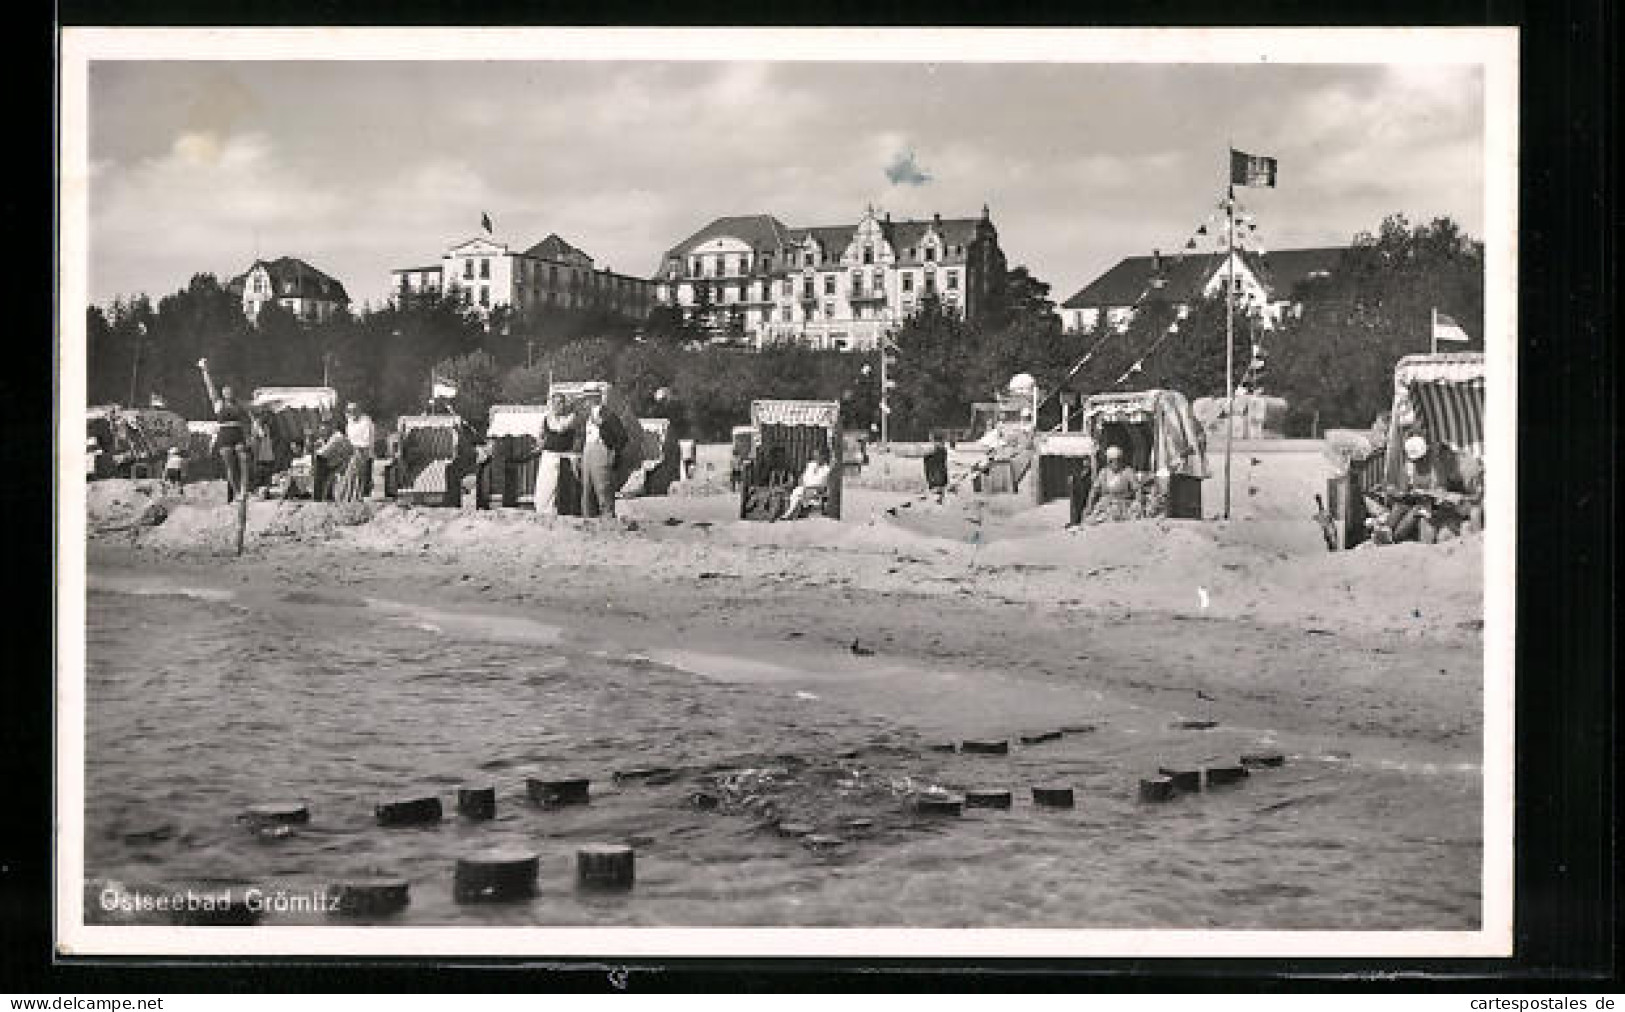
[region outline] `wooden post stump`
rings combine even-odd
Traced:
[[[1139,799],[1143,802],[1163,802],[1171,800],[1177,795],[1174,780],[1168,776],[1159,776],[1148,778],[1142,778],[1139,782]]]
[[[296,802],[260,803],[251,807],[239,818],[255,827],[274,825],[295,825],[306,824],[311,820],[308,806]]]
[[[568,778],[553,780],[545,780],[537,778],[527,778],[527,793],[534,802],[549,807],[574,804],[585,804],[589,802],[589,787],[590,781],[586,778]]]
[[[646,767],[614,772],[613,777],[614,782],[619,783],[642,780],[657,783],[662,782],[675,771],[668,768],[660,767]]]
[[[331,885],[330,891],[335,901],[335,909],[330,912],[350,916],[377,916],[398,912],[409,904],[409,883],[404,879],[385,877],[362,877],[348,880]]]
[[[384,803],[374,808],[378,825],[395,826],[431,824],[441,821],[443,813],[440,798],[431,796]]]
[[[1223,786],[1237,783],[1249,776],[1245,766],[1235,765],[1237,766],[1222,766],[1208,767],[1205,772],[1205,783],[1207,787]]]
[[[488,820],[494,818],[496,813],[496,792],[494,787],[485,786],[481,787],[463,787],[458,789],[457,798],[457,811],[466,818],[473,820]]]
[[[1284,765],[1285,757],[1281,752],[1251,752],[1242,754],[1240,758],[1242,766],[1251,768],[1264,767],[1280,767]]]
[[[508,901],[531,898],[535,893],[539,866],[538,854],[521,850],[500,848],[481,852],[457,860],[454,878],[454,899],[463,903]]]
[[[1008,809],[1012,807],[1013,796],[1011,791],[998,789],[984,789],[980,790],[967,790],[964,795],[966,808],[981,808]]]
[[[635,852],[630,846],[611,844],[589,844],[577,850],[577,866],[578,884],[586,888],[607,889],[630,889],[634,883],[635,873]]]
[[[963,796],[950,794],[922,794],[915,798],[915,810],[921,814],[935,816],[961,816],[966,802]]]
[[[1159,767],[1159,773],[1169,778],[1172,782],[1174,789],[1181,792],[1193,793],[1201,791],[1202,786],[1202,770],[1198,768],[1181,768]]]
[[[1068,786],[1033,786],[1032,791],[1034,803],[1039,806],[1044,807],[1071,808],[1075,803],[1073,787]]]
[[[961,746],[961,751],[971,754],[1004,755],[1009,753],[1009,740],[1000,740],[965,740]]]

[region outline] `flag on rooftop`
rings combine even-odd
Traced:
[[[1256,156],[1231,148],[1230,153],[1231,175],[1231,184],[1235,186],[1260,187],[1268,187],[1272,188],[1276,186],[1277,158],[1266,156]]]
[[[493,223],[487,212],[482,212],[482,228],[489,234],[493,234]]]
[[[1468,342],[1472,339],[1451,316],[1435,311],[1433,318],[1433,340],[1448,342]]]

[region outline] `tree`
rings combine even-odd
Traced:
[[[483,431],[489,416],[491,406],[499,401],[502,389],[502,377],[496,360],[486,351],[478,351],[444,360],[435,365],[434,376],[455,386],[457,391],[452,403],[454,411],[478,430]]]
[[[961,424],[959,420],[968,418],[973,395],[970,378],[979,335],[957,313],[945,311],[939,299],[928,295],[917,312],[896,331],[893,339],[898,348],[897,366],[887,374],[896,384],[887,401],[893,410],[888,422],[889,435],[922,435],[932,427]]]
[[[1384,219],[1376,234],[1359,234],[1336,270],[1293,295],[1302,312],[1269,338],[1271,387],[1289,401],[1288,430],[1305,434],[1316,416],[1322,426],[1364,427],[1390,405],[1393,367],[1401,356],[1429,351],[1431,318],[1434,309],[1452,316],[1474,340],[1466,348],[1483,347],[1483,244],[1465,234],[1453,220],[1442,217],[1415,227],[1401,214]]]

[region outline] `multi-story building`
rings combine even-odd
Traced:
[[[1147,303],[1165,303],[1183,312],[1201,298],[1224,297],[1226,281],[1233,278],[1236,306],[1255,312],[1264,328],[1274,328],[1297,304],[1296,294],[1304,282],[1330,276],[1338,267],[1345,250],[1342,246],[1275,251],[1266,254],[1237,250],[1234,255],[1234,275],[1225,251],[1166,256],[1155,250],[1151,256],[1127,257],[1063,302],[1060,307],[1064,328],[1070,332],[1093,330],[1102,321],[1119,332],[1128,326],[1137,307]]]
[[[972,319],[982,310],[991,287],[1002,280],[1006,262],[986,206],[980,218],[893,221],[889,213],[878,217],[872,206],[855,225],[789,228],[771,214],[719,218],[667,251],[654,279],[656,300],[679,308],[720,342],[736,340],[759,347],[772,342],[798,342],[823,349],[858,350],[875,348],[881,336],[912,315],[928,297],[936,297],[944,307]]]
[[[240,298],[244,314],[252,321],[256,321],[264,304],[274,303],[288,310],[302,322],[324,322],[349,305],[350,300],[342,284],[303,260],[291,257],[281,257],[274,260],[257,260],[242,274],[228,281],[227,289]]]
[[[395,298],[461,295],[484,316],[504,305],[523,315],[551,308],[578,310],[598,309],[642,320],[652,308],[652,285],[647,279],[623,275],[594,265],[594,258],[553,233],[521,253],[491,238],[476,237],[454,245],[442,255],[440,264],[396,269],[391,272],[391,290]]]

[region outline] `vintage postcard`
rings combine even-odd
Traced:
[[[56,917],[61,954],[1104,956],[1495,956],[1511,954],[1518,122],[1516,29],[1310,30],[63,29],[61,40]]]

